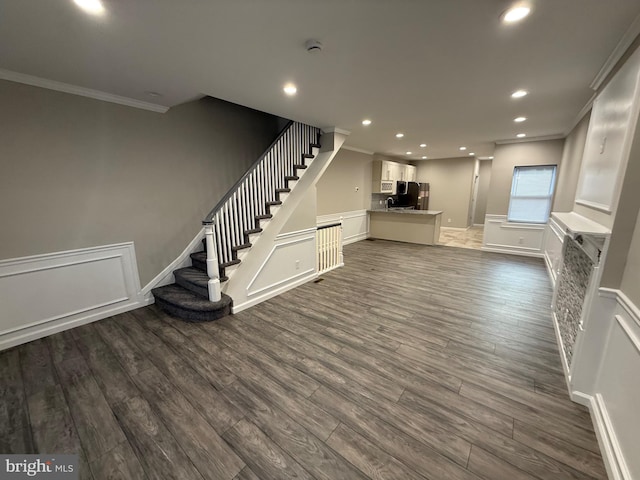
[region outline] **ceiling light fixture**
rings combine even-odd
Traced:
[[[528,16],[532,9],[529,6],[520,4],[513,7],[504,12],[502,19],[503,23],[510,24],[516,23]]]
[[[528,119],[525,117],[522,116],[515,118],[513,121],[517,123],[520,123],[525,121]]]
[[[427,159],[429,157],[425,156],[420,157],[423,159]]]
[[[368,119],[366,119],[362,121],[362,125],[367,126],[371,125],[372,121]]]
[[[521,98],[527,95],[528,95],[528,91],[524,90],[521,89],[521,90],[514,91],[511,95],[512,98]]]
[[[290,96],[292,96],[296,94],[297,92],[297,88],[294,84],[288,83],[290,84],[286,84],[283,89],[284,93]]]
[[[94,15],[102,15],[105,11],[104,7],[100,0],[74,0],[74,3],[88,13]]]
[[[468,148],[463,146],[458,148],[460,149],[458,150],[463,151],[464,151]]]
[[[467,155],[472,156],[476,155],[475,154],[474,152],[471,152]]]
[[[427,145],[424,143],[423,143],[419,145],[421,148],[425,148]]]
[[[406,152],[407,155],[410,155],[414,152],[409,151]]]
[[[523,138],[526,137],[526,134],[524,133],[520,133],[516,135],[518,139],[519,138]]]
[[[394,136],[396,136],[396,138],[400,138],[404,137],[404,134],[402,133],[398,133]]]

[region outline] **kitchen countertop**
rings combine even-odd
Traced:
[[[404,209],[375,209],[373,210],[367,210],[368,212],[373,213],[385,213],[398,214],[421,215],[429,215],[433,216],[438,215],[443,213],[443,211],[433,210],[426,210]]]

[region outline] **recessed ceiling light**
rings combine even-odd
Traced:
[[[95,15],[99,15],[104,13],[105,9],[100,0],[74,0],[74,3],[88,13]]]
[[[475,154],[474,152],[471,152],[467,155],[472,156],[476,155]]]
[[[429,157],[425,156],[420,157],[423,159],[427,159]]]
[[[404,137],[404,134],[402,133],[398,133],[394,136],[396,136],[396,138],[400,138]]]
[[[409,151],[406,152],[407,155],[410,155],[414,152]]]
[[[297,87],[293,84],[289,83],[284,86],[283,90],[285,93],[286,94],[290,96],[295,95],[297,92]]]
[[[526,134],[524,133],[520,133],[516,135],[518,137],[516,138],[521,138],[526,137]]]
[[[519,21],[523,19],[528,16],[531,10],[530,6],[522,5],[518,5],[509,9],[503,14],[502,19],[503,23],[511,24]]]
[[[463,151],[464,151],[468,148],[463,146],[458,148],[460,149],[458,150]]]
[[[527,119],[526,117],[520,116],[522,117],[518,117],[514,119],[514,122],[519,123],[526,121]]]
[[[511,95],[512,98],[521,98],[527,95],[528,95],[528,91],[524,90],[518,90],[514,92]]]
[[[424,143],[423,143],[419,145],[421,148],[425,148],[427,145]]]
[[[371,125],[372,121],[368,119],[366,119],[362,121],[362,125],[366,126]]]

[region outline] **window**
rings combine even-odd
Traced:
[[[555,181],[556,165],[546,165],[544,166],[523,166],[515,167],[513,177],[507,221],[513,222],[534,223],[546,223],[549,217]]]

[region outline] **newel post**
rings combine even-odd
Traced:
[[[205,237],[207,256],[206,262],[207,268],[207,273],[209,277],[208,284],[208,288],[209,300],[213,302],[221,301],[221,294],[219,274],[219,267],[215,242],[214,231],[212,222],[203,222],[205,230]]]

